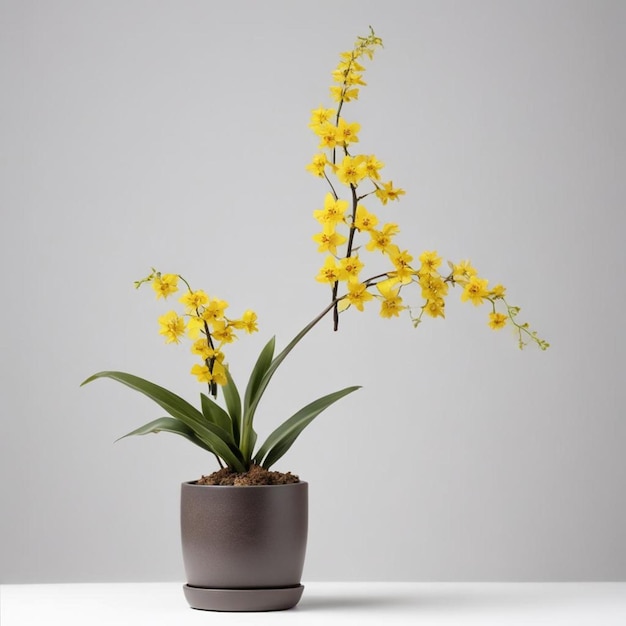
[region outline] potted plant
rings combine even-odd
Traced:
[[[83,384],[105,377],[117,381],[149,397],[168,413],[124,436],[168,432],[182,436],[214,456],[220,468],[210,475],[183,483],[181,495],[181,524],[183,555],[188,581],[184,588],[189,605],[200,609],[238,611],[287,609],[298,603],[302,593],[301,577],[305,556],[307,529],[307,483],[292,474],[272,471],[271,467],[287,452],[306,427],[326,408],[359,388],[351,385],[312,401],[283,422],[258,445],[254,422],[256,410],[275,372],[298,343],[327,315],[332,315],[334,330],[338,330],[341,315],[350,308],[359,311],[377,302],[383,319],[407,314],[416,328],[425,317],[444,318],[446,301],[451,288],[460,288],[460,300],[488,307],[487,323],[495,330],[508,326],[515,330],[520,349],[532,342],[544,351],[549,345],[517,317],[521,309],[508,303],[504,285],[491,286],[467,260],[445,265],[436,251],[426,250],[416,258],[396,243],[399,225],[381,220],[370,204],[397,202],[406,192],[381,176],[384,165],[375,155],[355,151],[361,125],[344,117],[344,106],[359,96],[365,63],[383,43],[370,27],[370,34],[358,38],[352,50],[341,53],[330,90],[335,106],[313,110],[310,125],[318,141],[318,151],[306,168],[329,186],[321,206],[312,212],[319,231],[312,236],[324,258],[316,280],[329,286],[330,302],[276,355],[274,336],[264,346],[244,388],[236,384],[224,353],[237,334],[257,332],[257,315],[250,309],[237,318],[227,314],[228,303],[193,287],[183,276],[155,270],[135,284],[138,288],[149,283],[160,300],[178,293],[180,310],[169,310],[159,317],[160,332],[168,343],[178,344],[186,337],[197,360],[190,372],[207,388],[197,407],[165,388],[126,372],[102,371],[88,378]],[[417,304],[406,304],[406,291],[417,292]],[[378,263],[376,270],[366,272],[364,267]]]

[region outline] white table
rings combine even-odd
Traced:
[[[626,583],[305,583],[303,598],[296,608],[287,611],[264,613],[218,613],[193,610],[187,606],[182,590],[182,583],[144,583],[16,585],[0,585],[0,625],[5,626],[121,626],[252,625],[257,626],[282,624],[328,626],[347,624],[407,625],[504,626],[626,626]]]

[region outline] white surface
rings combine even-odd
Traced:
[[[119,626],[208,624],[296,624],[361,624],[432,624],[493,625],[608,626],[626,625],[626,583],[306,583],[303,598],[296,608],[289,611],[265,613],[210,613],[189,609],[183,595],[181,583],[116,583],[106,584],[5,585],[0,588],[0,623],[4,626],[78,626],[108,624]]]

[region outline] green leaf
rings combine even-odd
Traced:
[[[235,441],[233,437],[231,418],[226,411],[205,394],[201,392],[201,402],[202,412],[205,418],[228,433],[229,437],[229,443],[235,446]]]
[[[301,409],[272,432],[259,450],[255,456],[255,462],[260,464],[267,469],[285,454],[303,430],[322,412],[336,401],[360,388],[359,386],[353,386],[327,395],[312,402]]]
[[[222,389],[227,408],[231,419],[234,440],[238,446],[240,444],[242,411],[240,395],[228,368],[226,366],[225,371],[228,382]]]
[[[275,337],[272,337],[262,350],[252,371],[245,391],[244,406],[249,407],[256,396],[261,382],[272,362],[275,346]]]
[[[167,411],[171,416],[182,420],[182,416],[197,421],[201,424],[205,421],[202,413],[187,401],[166,389],[139,377],[127,373],[116,371],[103,371],[93,375],[81,383],[82,386],[99,378],[108,378],[121,383],[149,397]]]
[[[275,345],[275,337],[272,337],[264,347],[261,352],[251,373],[249,379],[246,389],[244,399],[244,411],[242,420],[241,435],[241,444],[240,446],[244,459],[250,459],[256,440],[256,434],[253,428],[253,423],[254,411],[250,410],[250,406],[258,404],[258,399],[259,389],[267,371],[272,362]]]
[[[192,430],[201,441],[210,447],[213,452],[224,460],[226,464],[240,472],[246,470],[242,455],[239,450],[230,446],[231,436],[221,428],[206,421],[202,413],[189,403],[175,394],[166,389],[139,377],[127,373],[115,371],[104,371],[93,375],[84,381],[81,386],[100,378],[108,378],[121,383],[147,396],[168,412],[173,417],[178,419]]]
[[[213,452],[210,447],[204,444],[201,440],[197,438],[192,429],[187,426],[175,418],[167,417],[162,417],[148,423],[117,439],[116,442],[127,437],[137,435],[144,435],[152,433],[167,432],[180,435],[207,451]]]

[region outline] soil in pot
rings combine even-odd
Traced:
[[[238,473],[226,467],[201,478],[197,482],[198,485],[246,486],[273,485],[279,485],[296,483],[300,482],[299,477],[290,472],[284,473],[276,471],[270,471],[254,464],[246,473]]]

